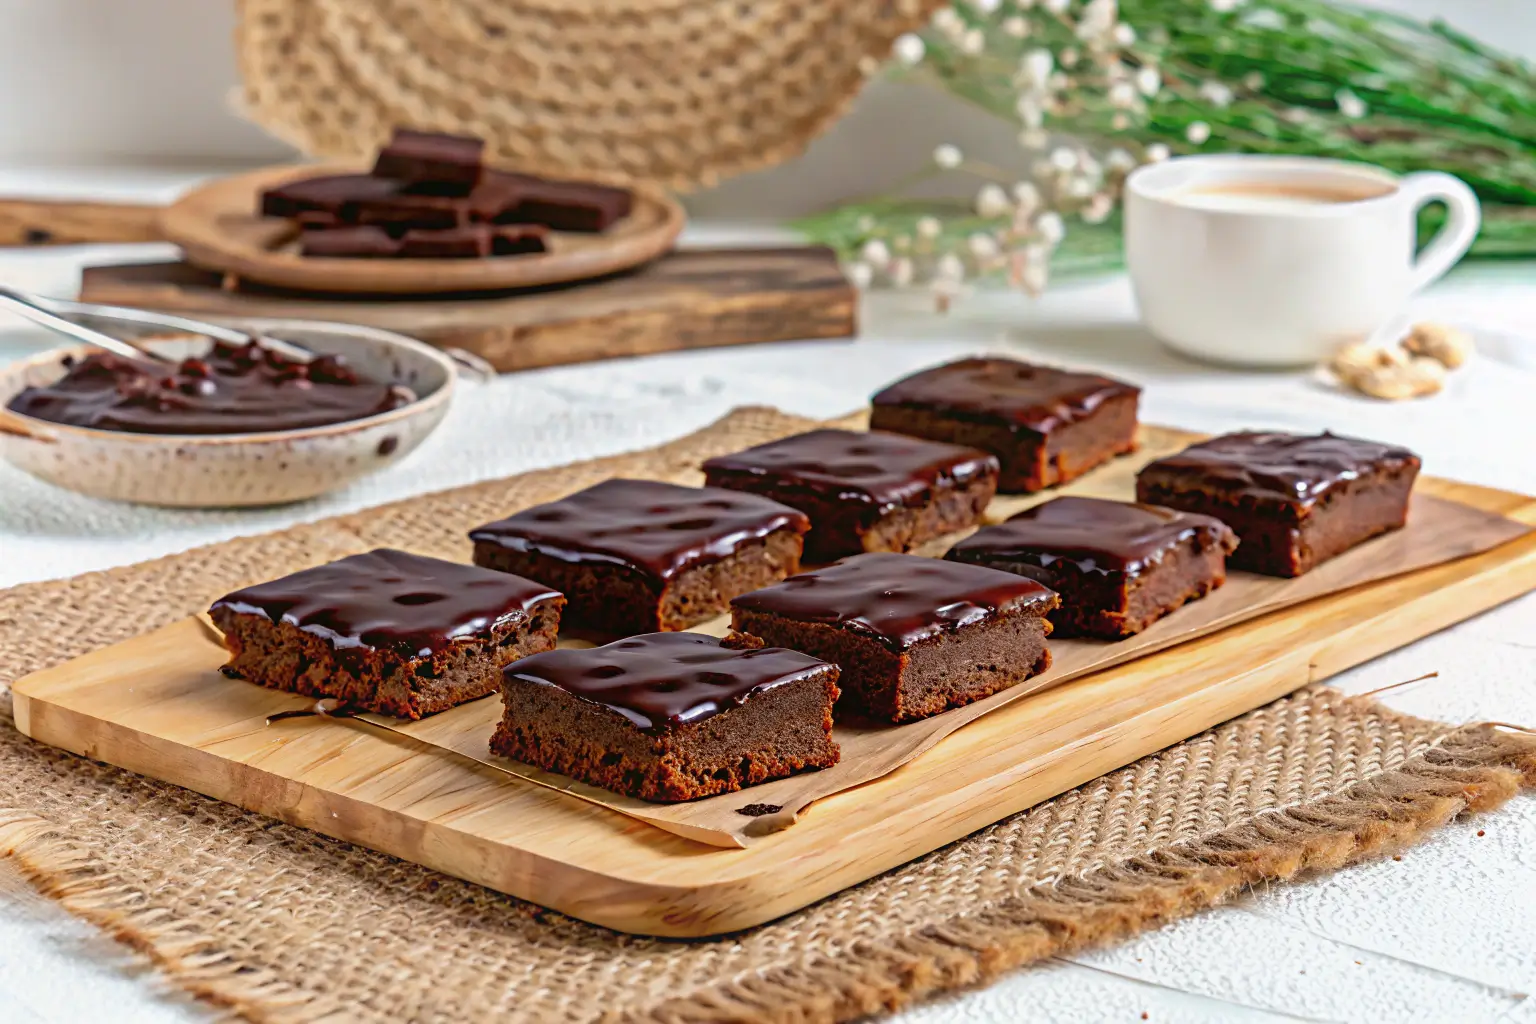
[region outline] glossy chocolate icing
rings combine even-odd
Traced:
[[[918,407],[967,419],[1003,423],[1015,430],[1023,430],[1042,435],[1091,415],[1105,400],[1140,394],[1139,387],[1103,376],[1034,365],[1001,357],[963,359],[913,374],[883,389],[872,398],[873,405]]]
[[[820,429],[705,461],[703,468],[710,483],[725,486],[730,480],[743,478],[773,484],[776,491],[790,501],[797,492],[823,501],[863,504],[879,515],[896,507],[923,504],[938,483],[965,485],[979,478],[998,473],[997,457],[971,448],[878,431],[864,432]]]
[[[1032,507],[1001,524],[987,526],[957,543],[944,557],[950,560],[975,564],[1017,563],[1049,569],[1061,562],[1073,564],[1081,573],[1121,573],[1135,575],[1193,538],[1202,550],[1221,542],[1230,548],[1236,539],[1229,528],[1216,518],[1157,506],[1066,495]]]
[[[1003,615],[1017,613],[1043,615],[1058,604],[1055,593],[1027,577],[980,566],[904,554],[872,553],[853,556],[827,567],[788,578],[781,583],[734,598],[731,607],[793,620],[831,625],[865,635],[898,654],[930,638]]]
[[[562,689],[580,699],[612,709],[643,731],[661,732],[704,720],[744,703],[757,693],[827,671],[831,666],[807,655],[782,648],[735,649],[710,636],[682,631],[640,635],[591,649],[560,649],[533,655],[506,666],[504,677]]]
[[[1237,432],[1193,445],[1177,454],[1154,461],[1138,473],[1138,484],[1180,490],[1198,490],[1228,498],[1247,497],[1310,505],[1339,484],[1382,470],[1418,465],[1418,457],[1406,448],[1323,433],[1319,435],[1298,435],[1274,432]]]
[[[361,378],[338,357],[321,356],[307,363],[293,361],[255,343],[239,346],[217,342],[205,357],[184,359],[177,365],[130,359],[109,353],[95,353],[73,364],[63,378],[50,385],[25,389],[8,403],[9,410],[51,422],[120,432],[172,435],[227,435],[298,429],[356,420],[401,407],[416,399],[408,389]]]
[[[393,652],[403,658],[429,657],[461,639],[482,638],[491,628],[526,617],[536,604],[561,595],[551,588],[514,575],[389,549],[376,549],[236,591],[216,601],[212,607],[263,616],[273,622],[285,622],[328,642],[339,651],[373,649]]]
[[[760,540],[785,527],[803,535],[810,527],[804,514],[763,497],[719,488],[692,488],[651,481],[611,479],[556,501],[537,506],[470,531],[475,542],[490,542],[515,551],[537,553],[573,563],[619,564],[665,581],[685,569],[724,560],[748,542]]]

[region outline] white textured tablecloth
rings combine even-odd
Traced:
[[[858,341],[794,343],[663,356],[527,373],[464,388],[443,427],[401,466],[313,503],[259,512],[162,511],[108,504],[60,492],[0,464],[0,586],[121,564],[442,487],[657,443],[702,426],[738,404],[769,404],[806,415],[831,416],[857,408],[877,386],[909,370],[964,353],[993,350],[1115,372],[1145,385],[1144,419],[1212,432],[1246,426],[1333,430],[1405,443],[1423,454],[1427,472],[1536,494],[1536,270],[1525,264],[1462,271],[1417,302],[1416,315],[1472,326],[1486,349],[1440,396],[1410,404],[1379,403],[1336,393],[1305,374],[1228,372],[1192,363],[1162,351],[1136,325],[1128,287],[1122,278],[1062,287],[1034,305],[1014,295],[982,295],[940,318],[918,297],[877,296],[866,304],[863,335]],[[982,991],[951,997],[907,1013],[909,1021],[1148,1020],[1498,1020],[1536,1023],[1536,966],[1536,797],[1523,797],[1495,814],[1450,826],[1399,860],[1366,865],[1313,882],[1275,888],[1116,947],[1021,971]],[[82,926],[46,903],[13,899],[0,905],[0,1021],[168,1021],[201,1019],[201,1008],[156,995],[152,978],[127,976]],[[1342,675],[1335,684],[1358,693],[1438,670],[1439,679],[1390,695],[1396,708],[1458,721],[1488,718],[1536,724],[1536,597],[1528,597]],[[81,253],[0,254],[0,280],[60,295],[71,292]],[[52,343],[30,331],[0,331],[0,362]],[[738,232],[702,231],[696,239],[738,241]],[[122,250],[90,250],[93,263],[122,257]]]

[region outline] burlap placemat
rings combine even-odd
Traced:
[[[171,984],[258,1020],[833,1020],[857,1017],[1090,943],[1106,941],[1210,905],[1255,882],[1338,866],[1402,846],[1461,811],[1493,807],[1536,779],[1536,738],[1483,726],[1451,728],[1314,687],[1129,766],[785,919],[723,940],[684,942],[622,936],[434,872],[33,743],[13,728],[8,693],[0,703],[0,847],[45,892],[158,963]],[[232,587],[412,534],[416,549],[463,557],[462,531],[495,510],[550,497],[617,473],[686,479],[701,457],[805,428],[806,421],[753,409],[664,448],[483,484],[263,537],[238,540],[131,567],[0,592],[0,681],[13,678],[184,616]]]

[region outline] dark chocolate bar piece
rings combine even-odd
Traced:
[[[379,201],[398,192],[401,187],[398,182],[360,174],[307,177],[288,182],[265,191],[261,197],[261,216],[293,218],[310,211],[316,211],[338,216],[347,203]]]
[[[501,175],[511,178],[521,186],[522,192],[519,202],[496,218],[498,223],[535,223],[560,231],[592,233],[604,231],[631,212],[633,201],[632,193],[628,190],[590,183],[553,181],[522,175]]]
[[[351,258],[390,258],[401,254],[402,242],[381,227],[369,225],[346,225],[338,227],[306,230],[301,235],[301,255],[308,257]]]
[[[397,128],[391,141],[379,151],[373,171],[376,177],[397,179],[404,182],[472,186],[481,179],[484,142],[478,138]]]
[[[399,255],[406,258],[483,258],[490,255],[492,243],[492,228],[487,224],[472,224],[463,226],[436,230],[415,229],[409,230],[403,236]]]

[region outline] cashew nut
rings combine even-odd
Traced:
[[[1437,323],[1426,322],[1416,324],[1402,344],[1410,354],[1431,358],[1449,370],[1462,366],[1474,351],[1474,344],[1470,334],[1455,327]]]
[[[1407,365],[1409,355],[1399,347],[1386,348],[1369,345],[1365,343],[1355,343],[1340,349],[1329,362],[1329,367],[1345,384],[1351,384],[1355,378],[1378,370]]]
[[[1404,365],[1382,366],[1345,379],[1345,383],[1361,393],[1383,400],[1394,401],[1427,396],[1439,392],[1443,386],[1446,372],[1444,366],[1437,360],[1416,356]]]

